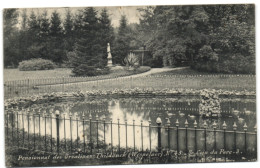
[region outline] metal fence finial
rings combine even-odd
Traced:
[[[179,124],[178,118],[175,123],[178,128]]]
[[[216,121],[214,120],[213,124],[213,128],[216,129],[217,127]]]
[[[194,127],[197,128],[197,123],[195,119],[194,123]]]
[[[161,118],[158,116],[156,120],[157,125],[158,124],[161,124],[162,122]]]
[[[185,125],[186,129],[188,126],[188,122],[186,118]]]
[[[222,124],[224,131],[227,127],[227,125],[225,121],[224,120],[223,126]]]
[[[247,127],[248,129],[246,122],[243,127],[245,132],[246,130],[247,132]]]
[[[169,127],[171,122],[170,121],[168,117],[167,122],[167,126]]]
[[[206,130],[207,127],[207,122],[205,120],[203,125]]]
[[[57,109],[55,112],[56,115],[59,115],[60,113],[59,109],[58,111]]]
[[[237,130],[237,126],[235,121],[233,125],[233,130],[236,131]]]

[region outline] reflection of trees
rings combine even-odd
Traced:
[[[119,102],[119,106],[122,111],[124,116],[123,118],[128,120],[128,124],[131,124],[131,119],[127,118],[127,114],[132,116],[136,116],[146,122],[151,118],[152,125],[156,125],[155,121],[158,116],[160,116],[164,126],[166,123],[166,118],[171,117],[167,114],[169,113],[173,114],[170,119],[171,125],[174,126],[177,119],[180,121],[180,127],[184,127],[185,120],[187,119],[190,128],[194,126],[194,122],[196,119],[199,125],[202,129],[205,119],[199,117],[197,109],[198,108],[199,100],[194,98],[188,99],[181,97],[177,97],[173,98],[131,98],[109,99],[93,99],[81,101],[67,101],[52,103],[34,105],[28,108],[31,114],[40,112],[41,116],[46,112],[48,115],[52,111],[55,118],[54,111],[59,110],[61,115],[59,116],[63,119],[64,118],[63,114],[65,113],[67,118],[69,118],[69,114],[72,113],[72,119],[75,119],[75,113],[78,114],[80,130],[82,127],[82,115],[85,114],[85,120],[89,120],[89,114],[92,114],[92,121],[96,121],[96,114],[98,114],[98,119],[102,120],[99,124],[98,130],[100,135],[100,140],[103,140],[103,134],[104,130],[103,121],[105,117],[106,122],[110,121],[113,111],[109,112],[109,108],[115,106],[116,102]],[[221,111],[229,111],[233,108],[242,112],[246,109],[254,112],[252,115],[246,115],[242,113],[239,117],[244,119],[244,122],[239,123],[237,117],[231,114],[224,115],[216,121],[219,128],[223,125],[224,120],[228,126],[228,129],[232,129],[232,125],[236,122],[238,126],[238,130],[241,130],[245,121],[246,121],[250,132],[255,125],[255,100],[253,99],[221,99]],[[89,137],[89,122],[85,122],[85,127],[86,137]],[[97,135],[97,128],[96,123],[92,123],[92,134]],[[214,120],[213,119],[206,120],[206,121],[210,129]],[[108,132],[110,128],[109,124],[106,124],[105,128],[105,132]],[[12,115],[9,115],[9,125],[12,119]],[[63,122],[60,122],[60,128],[63,128]],[[120,121],[120,123],[124,123],[126,121]],[[42,128],[44,125],[42,122],[41,124]],[[24,113],[27,109],[23,109]],[[68,129],[69,125],[65,127]],[[137,123],[141,122],[136,120]],[[193,118],[189,116],[194,116]]]

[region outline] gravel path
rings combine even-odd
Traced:
[[[136,77],[140,77],[149,75],[163,72],[172,71],[176,70],[185,69],[189,67],[180,67],[178,68],[150,68],[152,69],[148,71],[143,73],[132,75],[131,76],[131,77],[135,78]],[[129,77],[130,76],[125,76],[125,77]],[[122,78],[124,78],[123,76]]]
[[[115,80],[122,79],[129,79],[129,77],[136,78],[146,76],[153,74],[159,73],[163,72],[172,71],[183,69],[189,68],[187,67],[179,67],[177,68],[152,68],[148,71],[143,73],[132,75],[126,76],[115,78],[114,78]],[[106,81],[110,80],[109,81],[113,80],[113,78],[111,79],[103,79],[91,81],[75,82],[71,83],[59,84],[50,84],[50,85],[55,86],[62,85],[66,85],[80,83],[91,83],[99,81],[103,82]],[[41,87],[41,85],[36,86],[39,87]],[[44,86],[48,86],[49,85],[44,85]]]

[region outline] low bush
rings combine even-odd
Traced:
[[[18,67],[20,71],[30,71],[43,70],[47,70],[54,69],[55,68],[55,64],[52,61],[39,58],[37,59],[33,59],[27,60],[20,62]]]

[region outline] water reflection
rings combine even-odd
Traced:
[[[149,133],[149,119],[152,126],[156,126],[156,118],[159,116],[162,120],[162,126],[165,126],[168,118],[171,126],[176,126],[176,120],[178,119],[180,128],[184,128],[186,119],[188,123],[188,127],[194,128],[194,121],[196,120],[198,124],[198,128],[204,128],[203,124],[206,120],[207,125],[207,129],[212,129],[212,125],[214,121],[217,123],[217,129],[222,129],[224,120],[227,125],[227,130],[233,130],[233,125],[235,121],[239,130],[243,130],[245,122],[248,127],[248,131],[254,131],[254,127],[256,123],[256,117],[255,100],[246,100],[240,99],[234,100],[230,99],[222,100],[221,105],[222,117],[218,119],[207,119],[200,117],[198,109],[199,100],[195,99],[175,98],[154,99],[140,98],[126,98],[122,99],[113,99],[91,100],[68,102],[64,102],[49,104],[41,104],[33,106],[23,110],[18,116],[18,126],[20,129],[24,128],[25,132],[33,133],[43,135],[52,135],[53,139],[57,137],[57,121],[58,122],[60,139],[66,138],[74,140],[79,139],[80,144],[84,142],[88,143],[92,142],[95,144],[103,142],[111,146],[116,146],[140,149],[143,148],[145,150],[150,148],[150,141],[152,150],[157,148],[157,137],[158,135],[157,128],[152,127]],[[17,116],[15,112],[14,115],[10,114],[8,120],[9,126],[17,127]],[[167,130],[162,129],[162,145],[167,147]],[[176,146],[176,132],[171,129],[171,147]],[[213,138],[209,139],[214,135],[209,135],[208,143],[213,144]],[[55,113],[56,110],[61,111],[58,120]],[[183,131],[180,131],[179,137],[184,137],[185,135]],[[194,139],[193,133],[189,133],[189,139]],[[179,147],[184,149],[184,142],[181,142]],[[193,148],[195,145],[189,142],[189,147]],[[141,122],[143,126],[141,129]]]

